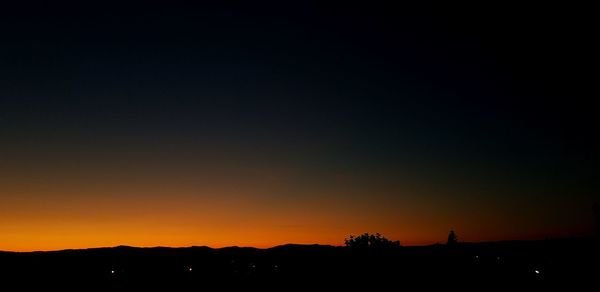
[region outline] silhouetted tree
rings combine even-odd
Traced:
[[[598,203],[594,203],[593,207],[593,211],[596,227],[595,225],[596,231],[596,236],[600,237],[600,206]]]
[[[379,233],[373,234],[365,233],[357,237],[351,235],[349,239],[345,239],[345,245],[352,248],[371,249],[391,248],[400,247],[400,241],[392,241],[386,238]]]
[[[458,242],[457,236],[456,235],[453,229],[449,233],[447,243],[448,246],[455,246]]]

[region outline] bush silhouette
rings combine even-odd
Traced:
[[[356,237],[352,235],[347,239],[345,239],[345,246],[351,248],[370,249],[374,249],[391,248],[400,247],[400,241],[391,241],[378,233],[374,234],[365,233]]]

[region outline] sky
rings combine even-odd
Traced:
[[[460,241],[480,241],[557,238],[592,234],[592,204],[599,201],[597,123],[592,77],[596,50],[592,42],[592,11],[580,7],[491,4],[404,4],[299,2],[207,5],[190,2],[124,4],[115,8],[102,3],[61,5],[49,1],[23,7],[15,4],[0,10],[0,250],[25,251],[124,245],[141,246],[244,246],[267,247],[288,243],[341,245],[348,235],[378,232],[407,246],[445,242],[449,230],[455,230]]]

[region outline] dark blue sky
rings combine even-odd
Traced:
[[[536,6],[428,4],[402,5],[297,3],[208,6],[189,2],[111,6],[98,5],[60,5],[50,3],[2,9],[0,20],[0,134],[4,182],[25,181],[33,173],[43,181],[63,173],[89,172],[92,177],[100,170],[120,173],[119,166],[132,164],[154,168],[175,168],[192,177],[199,164],[210,167],[293,169],[301,185],[343,184],[328,177],[343,172],[356,181],[381,181],[386,194],[366,194],[403,201],[403,184],[427,190],[424,200],[439,209],[438,199],[445,196],[465,212],[482,202],[499,202],[537,209],[530,214],[512,214],[490,209],[498,218],[516,216],[509,221],[526,221],[536,215],[552,227],[528,230],[536,236],[543,234],[581,232],[588,223],[583,219],[564,219],[589,210],[598,196],[596,165],[598,158],[592,72],[595,58],[589,10],[555,5]],[[527,238],[526,231],[503,235]],[[310,194],[294,191],[299,200]],[[500,237],[474,235],[472,239]],[[555,224],[563,219],[570,223]]]

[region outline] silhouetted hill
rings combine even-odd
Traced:
[[[127,246],[28,253],[0,252],[0,278],[4,284],[17,284],[21,287],[34,286],[73,288],[89,287],[122,290],[144,287],[197,288],[218,287],[222,289],[242,287],[286,287],[305,288],[326,287],[345,289],[367,285],[372,288],[376,287],[417,285],[422,288],[432,288],[448,285],[465,288],[490,287],[550,287],[558,284],[581,285],[594,282],[598,275],[598,241],[591,239],[572,239],[568,240],[515,241],[480,243],[463,243],[454,247],[444,245],[416,246],[382,250],[356,249],[323,245],[301,245],[289,244],[266,249],[242,247],[231,247],[215,249],[207,247],[171,248],[166,247],[140,248]]]

